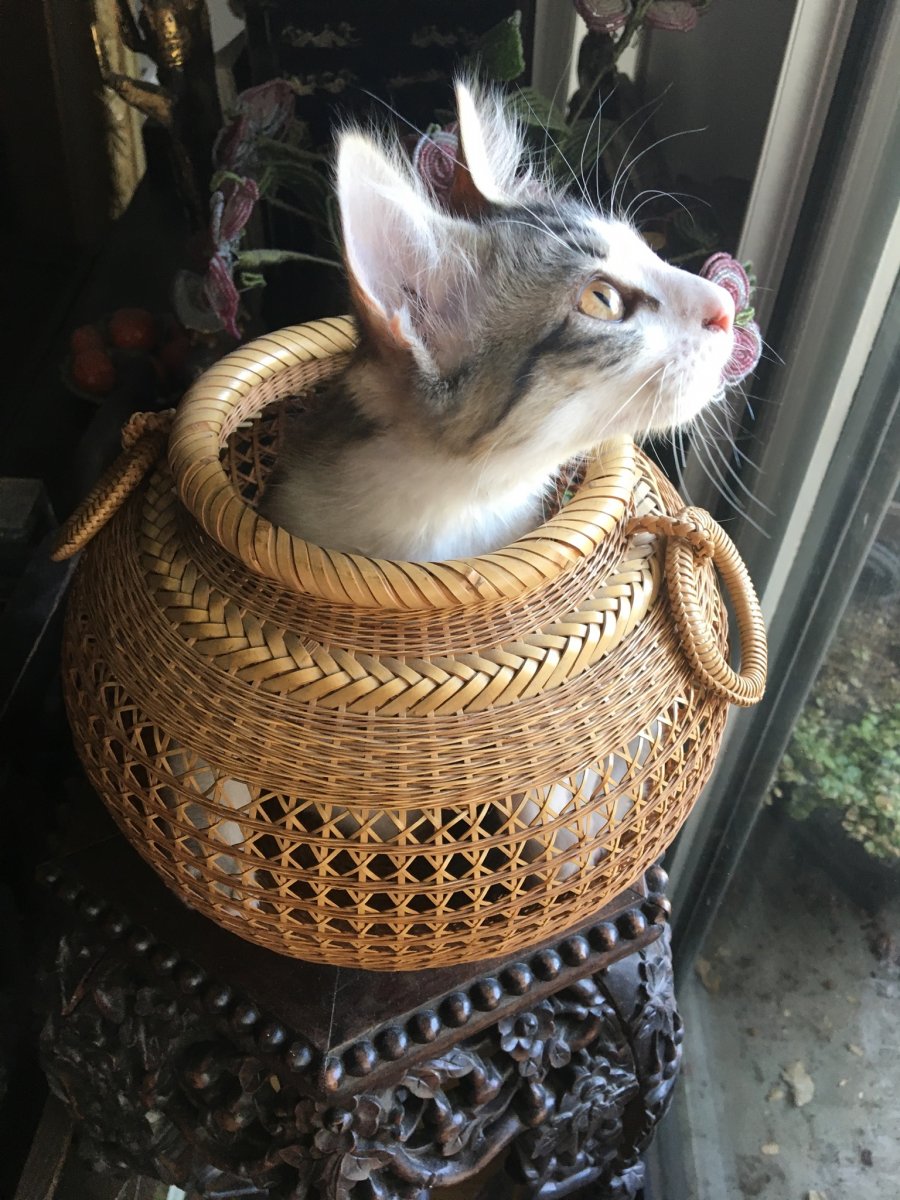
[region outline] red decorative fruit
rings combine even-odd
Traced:
[[[72,360],[71,377],[76,386],[87,392],[100,395],[111,391],[116,382],[116,372],[110,357],[101,349],[88,348],[76,354]]]
[[[116,347],[132,350],[150,350],[154,348],[158,337],[155,319],[151,313],[139,308],[124,308],[116,311],[111,317],[108,324],[110,338]]]
[[[74,330],[70,338],[70,348],[74,355],[90,349],[97,350],[102,350],[105,344],[103,333],[96,325],[84,325]]]

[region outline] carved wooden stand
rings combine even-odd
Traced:
[[[593,1198],[632,1198],[642,1186],[641,1154],[667,1105],[680,1060],[681,1024],[674,1003],[663,871],[656,867],[593,921],[526,954],[462,967],[396,975],[322,967],[281,958],[229,935],[183,907],[117,837],[45,871],[63,913],[53,933],[42,1048],[50,1084],[81,1120],[81,1148],[97,1166],[143,1172],[209,1197],[426,1200],[431,1190],[469,1178],[505,1150],[505,1170],[535,1197],[555,1199],[591,1183]]]

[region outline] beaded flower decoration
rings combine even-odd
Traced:
[[[650,28],[681,32],[688,32],[695,27],[701,14],[708,5],[708,0],[653,0],[648,4],[634,4],[629,0],[574,0],[576,10],[583,19],[590,31],[612,35],[623,29],[630,22],[639,22]]]
[[[233,278],[234,265],[243,231],[259,198],[259,187],[252,178],[231,177],[225,180],[211,198],[210,238],[214,249],[210,259],[205,280],[205,291],[211,307],[228,333],[237,339],[241,336],[237,323],[240,296]]]
[[[731,296],[735,305],[734,340],[734,350],[723,372],[724,381],[730,386],[738,384],[755,370],[761,356],[763,343],[759,327],[754,319],[755,311],[751,303],[753,284],[744,266],[727,253],[719,252],[708,258],[699,271],[700,276],[724,288]]]
[[[448,198],[453,182],[458,159],[459,143],[456,122],[444,128],[436,127],[416,141],[411,154],[412,164],[415,170],[439,199]]]

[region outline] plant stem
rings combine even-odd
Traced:
[[[305,222],[316,224],[330,233],[330,226],[324,218],[302,209],[273,195],[265,195],[264,201],[276,208],[286,212],[296,218]]]
[[[275,266],[288,262],[303,262],[314,263],[327,266],[342,272],[343,268],[342,264],[335,260],[300,252],[271,249],[262,249],[240,252],[235,261],[238,268],[252,270]]]
[[[596,94],[604,78],[615,66],[642,25],[645,16],[653,0],[636,0],[632,13],[614,46],[610,58],[589,88],[575,113],[569,117],[568,123],[573,126],[582,116],[588,104]]]
[[[702,256],[705,252],[702,250],[694,250],[672,257],[666,258],[666,262],[672,265],[680,264]]]
[[[328,162],[328,157],[323,153],[304,150],[288,142],[273,138],[262,136],[258,140],[258,146],[282,151],[290,157],[324,164]]]

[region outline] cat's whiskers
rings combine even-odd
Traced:
[[[685,434],[691,431],[694,435],[690,442],[695,458],[701,470],[716,491],[732,504],[736,511],[746,516],[739,500],[730,491],[718,472],[715,477],[711,470],[712,464],[708,464],[702,453],[704,439],[701,427],[701,414],[697,412],[690,421],[680,424],[676,430],[681,450],[681,460],[680,465],[676,455],[676,465],[679,483],[683,496],[689,504],[693,504],[686,483],[684,473],[687,466],[687,453],[685,445]],[[679,407],[684,383],[684,374],[683,369],[679,377]]]
[[[776,363],[779,365],[785,365],[782,358],[766,340],[761,338],[761,342],[763,350],[762,357],[767,361]]]
[[[686,482],[685,473],[687,465],[686,451],[684,441],[684,432],[682,427],[676,426],[673,430],[673,448],[675,452],[674,458],[680,494],[689,506],[693,504],[693,500]]]
[[[733,420],[737,420],[728,392],[723,397],[710,404],[710,411],[709,415],[713,417],[732,445],[734,452],[760,474],[764,474],[763,469],[748,455],[741,449],[732,435]],[[763,445],[762,438],[745,426],[740,432],[740,437],[746,442],[754,442],[758,445]],[[732,424],[727,423],[731,420]]]
[[[692,442],[692,446],[697,463],[712,485],[744,520],[765,537],[769,536],[767,532],[750,514],[730,485],[713,458],[704,456],[704,452],[708,447],[708,430],[704,433],[702,414],[698,413],[691,423],[696,435]]]
[[[539,225],[503,215],[497,218],[497,223],[512,225],[520,225],[537,231],[551,237],[568,251],[571,249],[570,245],[552,229],[543,222],[539,215],[530,210],[527,206],[520,204],[519,208],[535,218]]]
[[[729,442],[732,452],[740,459],[759,474],[764,474],[763,469],[757,464],[739,447],[721,414],[717,410],[714,402],[708,408],[707,415],[715,421],[717,427]]]
[[[757,418],[751,400],[772,405],[778,405],[782,402],[777,398],[765,396],[761,394],[749,392],[743,383],[733,386],[732,390],[738,395],[750,416],[751,421],[755,422]]]
[[[643,389],[653,382],[654,378],[661,373],[665,373],[667,365],[658,368],[639,384],[637,388],[622,402],[608,418],[597,434],[595,445],[599,445],[603,439],[603,434],[605,434],[616,419],[623,411],[627,405],[631,403]]]
[[[758,402],[777,406],[781,404],[781,400],[777,397],[767,396],[761,393],[745,391],[742,384],[734,386],[734,388],[742,398],[754,400]]]
[[[582,197],[586,204],[591,205],[591,200],[583,183],[566,157],[557,141],[552,135],[548,125],[541,125],[545,147],[544,153],[546,158],[546,146],[548,142],[552,145],[560,160],[571,176],[572,180],[580,190]],[[535,110],[526,97],[525,102],[528,106],[533,116],[537,117]],[[561,217],[558,207],[554,204],[557,215]],[[550,191],[552,197],[552,188]]]
[[[745,494],[751,502],[755,504],[768,514],[774,516],[773,510],[759,500],[745,483],[736,469],[721,448],[720,441],[715,432],[707,423],[708,410],[698,413],[698,420],[704,440],[708,448],[716,454],[723,465],[726,480],[728,475],[732,477],[735,483]],[[724,433],[728,436],[727,431],[723,430]],[[729,444],[732,444],[729,436]]]
[[[611,213],[615,213],[616,194],[618,181],[623,170],[627,156],[642,132],[658,113],[661,107],[661,101],[653,101],[647,106],[654,105],[650,112],[637,129],[626,147],[609,189],[609,200],[608,209]],[[603,148],[605,150],[614,136],[623,129],[627,122],[623,122],[610,136]]]
[[[658,408],[662,385],[669,366],[668,362],[661,369],[651,405],[642,429],[636,429],[633,434],[633,440],[639,444],[643,444],[651,435],[655,416]]]
[[[585,161],[585,156],[588,144],[591,138],[595,122],[597,125],[597,131],[598,149],[602,126],[602,111],[603,101],[601,100],[598,105],[597,111],[590,124],[583,140],[579,164],[579,176],[582,181],[584,179]],[[583,187],[586,198],[588,197],[587,189]],[[595,159],[595,167],[598,165],[596,157]],[[594,204],[589,198],[588,203]]]
[[[400,122],[421,138],[430,137],[427,133],[411,121],[382,97],[375,94],[364,87],[361,92],[387,111]],[[372,132],[377,135],[378,131],[374,119],[371,119]]]
[[[665,371],[666,367],[662,366],[658,368],[643,380],[638,385],[617,407],[613,412],[608,415],[603,423],[596,431],[594,441],[595,446],[600,445],[607,433],[624,410],[660,373]],[[498,430],[490,441],[483,442],[480,448],[480,452],[482,459],[483,469],[496,462],[496,456],[501,449],[504,435],[502,430]],[[573,458],[574,454],[563,452],[563,457]]]
[[[601,146],[602,126],[602,121],[598,123],[597,132],[597,146],[594,158],[594,188],[595,194],[599,194],[599,172],[603,154],[616,135],[622,132],[628,124],[637,118],[649,108],[656,106],[637,131],[636,138],[648,122],[655,116],[672,85],[668,84],[659,97],[647,101],[633,111],[618,125],[612,130]],[[617,83],[606,98],[607,103],[612,99],[616,92],[618,85]],[[603,102],[602,98],[598,103],[598,116],[601,115]],[[625,153],[629,150],[634,140],[633,138]]]
[[[656,418],[661,406],[663,399],[663,388],[671,363],[667,362],[664,367],[657,385],[656,394],[650,415],[648,419],[647,426],[644,438],[649,438],[651,435],[656,423]]]
[[[665,137],[658,138],[636,154],[627,167],[618,169],[611,190],[610,207],[613,212],[618,202],[616,195],[616,189],[619,183],[623,188],[628,181],[628,177],[645,155],[675,138],[684,138],[690,133],[703,133],[705,125],[692,130],[678,130],[673,133],[667,133]],[[633,137],[629,149],[634,142]]]
[[[567,57],[562,71],[558,73],[557,81],[551,97],[551,103],[554,108],[560,107],[560,95],[562,92],[562,105],[564,106],[566,102],[566,90],[574,62],[576,51],[574,45]]]
[[[647,109],[657,105],[640,127],[635,135],[636,138],[649,121],[653,119],[671,85],[668,85],[659,98],[648,101],[629,114],[618,126],[611,130],[605,141],[601,144],[602,124],[598,124],[597,145],[595,155],[594,178],[594,191],[599,203],[600,183],[600,171],[603,155],[618,134],[622,132],[629,123],[637,118]],[[615,87],[610,94],[609,100],[615,93]],[[625,153],[627,153],[634,140],[633,138]],[[610,206],[608,210],[613,215],[613,210]]]
[[[572,244],[578,244],[579,240],[578,234],[573,229],[563,210],[561,209],[557,195],[553,190],[549,190],[549,201],[556,215],[569,237]]]
[[[682,209],[692,222],[697,223],[694,215],[688,207],[680,198],[683,197],[711,207],[707,202],[689,193],[677,193],[668,191],[664,189],[649,189],[644,189],[635,196],[629,205],[624,215],[624,220],[633,224],[637,215],[642,208],[657,198],[664,197],[670,199]],[[640,199],[642,203],[637,204]],[[642,196],[647,198],[642,200]]]

